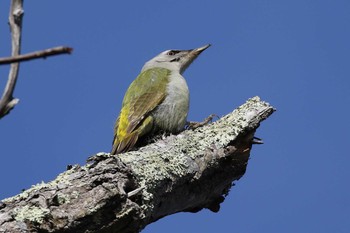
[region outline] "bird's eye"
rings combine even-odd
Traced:
[[[167,54],[167,55],[172,56],[177,54],[181,52],[180,50],[170,50]]]

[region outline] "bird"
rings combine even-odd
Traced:
[[[145,63],[140,73],[134,81],[129,86],[124,96],[120,113],[116,121],[114,129],[114,137],[112,145],[111,155],[123,153],[134,149],[141,139],[159,132],[176,134],[184,130],[187,121],[187,117],[189,109],[189,90],[185,78],[181,75],[199,55],[212,45],[208,44],[198,48],[187,50],[168,50],[164,51]]]

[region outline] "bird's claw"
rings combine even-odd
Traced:
[[[214,117],[220,118],[219,117],[219,116],[215,114],[213,114],[209,115],[206,119],[203,120],[205,121],[199,122],[187,122],[186,129],[193,130],[198,129],[196,128],[202,127],[212,122]]]

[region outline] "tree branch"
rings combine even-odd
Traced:
[[[21,32],[23,13],[24,13],[23,8],[23,0],[11,0],[11,6],[9,16],[9,23],[11,32],[12,42],[12,56],[16,56],[20,54],[21,40]],[[17,79],[19,70],[19,63],[13,63],[11,65],[8,80],[4,92],[0,101],[0,118],[8,114],[11,109],[17,104],[19,100],[13,98],[13,94]]]
[[[27,61],[40,58],[46,58],[50,56],[53,56],[63,54],[71,54],[71,53],[73,49],[69,47],[59,46],[61,47],[56,47],[43,50],[25,54],[10,57],[0,58],[0,65],[7,64],[11,64],[11,63]]]
[[[84,166],[75,165],[51,182],[38,184],[18,195],[4,200],[0,204],[0,232],[111,232],[126,233],[139,232],[147,225],[165,216],[179,212],[196,212],[204,208],[217,212],[229,191],[233,181],[240,179],[245,173],[255,131],[261,122],[273,113],[274,108],[267,103],[262,101],[258,97],[254,97],[231,113],[213,123],[194,130],[187,130],[178,135],[173,135],[134,151],[112,156],[106,153],[100,153],[89,159],[90,163]]]
[[[3,94],[0,100],[0,119],[9,113],[15,106],[19,101],[19,99],[13,97],[14,91],[18,77],[20,62],[40,58],[45,58],[51,56],[68,53],[69,55],[72,51],[72,48],[66,47],[56,47],[44,50],[26,54],[20,56],[21,40],[21,35],[23,12],[23,0],[12,0],[11,5],[9,17],[9,22],[11,33],[12,46],[12,50],[11,57],[4,58],[0,58],[0,65],[5,64],[11,64],[10,70],[7,83],[4,90]]]

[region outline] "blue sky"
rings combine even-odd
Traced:
[[[67,164],[84,164],[87,157],[98,152],[110,150],[114,121],[118,115],[125,90],[138,73],[145,62],[165,49],[189,49],[209,43],[213,45],[200,56],[185,73],[191,93],[189,120],[199,121],[213,113],[221,116],[230,112],[249,98],[257,95],[277,108],[277,112],[261,125],[256,134],[265,140],[265,145],[254,146],[246,174],[230,192],[219,213],[211,213],[207,209],[195,214],[184,213],[172,215],[148,226],[143,232],[238,232],[242,233],[261,232],[348,232],[350,228],[349,214],[350,210],[349,164],[350,160],[348,148],[350,125],[346,117],[350,114],[350,57],[350,0],[242,1],[187,1],[183,0],[141,1],[70,1],[66,0],[54,1],[35,0],[25,2],[22,49],[23,53],[60,45],[68,45],[74,48],[74,54],[22,63],[15,96],[22,101],[9,115],[0,120],[1,165],[0,174],[0,199],[17,194],[20,190],[42,181],[49,181],[65,169]],[[0,56],[8,56],[10,52],[10,38],[7,22],[9,1],[0,1]],[[4,87],[8,72],[8,66],[0,66],[0,88]]]

